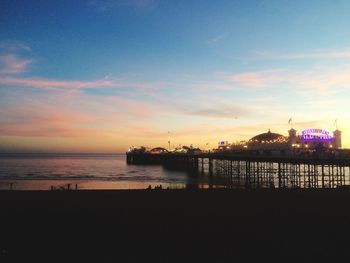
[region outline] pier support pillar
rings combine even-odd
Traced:
[[[278,187],[281,188],[282,186],[282,182],[281,167],[281,163],[278,163]]]
[[[213,159],[211,158],[209,158],[209,175],[212,176],[213,174]]]

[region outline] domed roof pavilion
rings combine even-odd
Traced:
[[[254,143],[269,143],[280,142],[284,142],[288,139],[286,137],[282,135],[277,133],[273,133],[269,130],[268,132],[257,135],[253,137],[248,141]]]

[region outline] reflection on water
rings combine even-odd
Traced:
[[[183,171],[173,171],[165,169],[161,166],[153,166],[127,165],[123,154],[0,154],[0,189],[11,189],[11,185],[14,190],[48,190],[53,186],[57,189],[71,183],[73,190],[76,183],[79,189],[146,189],[150,184],[152,188],[161,184],[163,188],[196,188],[221,187],[225,184],[218,179],[214,181],[204,174],[189,174]]]

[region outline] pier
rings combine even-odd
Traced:
[[[254,155],[246,153],[217,153],[182,154],[170,153],[155,154],[147,153],[127,153],[126,160],[128,164],[141,165],[161,165],[168,169],[172,169],[188,171],[194,174],[200,173],[205,174],[211,177],[215,176],[225,178],[227,183],[226,187],[231,188],[337,188],[350,186],[350,158],[346,157],[316,156],[305,156],[281,155],[277,156],[259,155]]]

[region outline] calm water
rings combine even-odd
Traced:
[[[52,186],[57,188],[62,187],[66,187],[69,183],[73,189],[77,183],[79,189],[143,189],[150,186],[162,185],[163,188],[183,188],[187,186],[197,186],[205,189],[208,185],[220,186],[219,182],[209,182],[209,178],[204,175],[191,175],[181,171],[172,171],[164,169],[162,166],[143,166],[127,165],[123,154],[0,154],[0,189],[10,189],[11,185],[14,190],[36,189],[37,190],[48,190]]]

